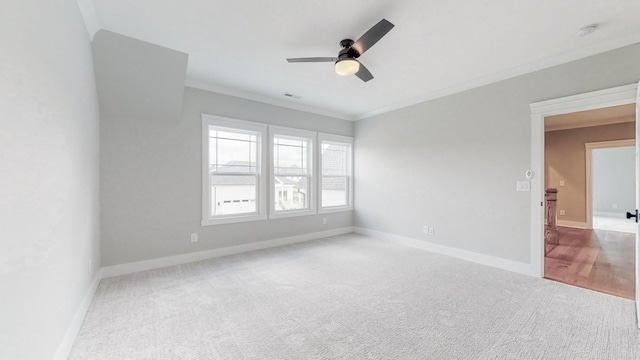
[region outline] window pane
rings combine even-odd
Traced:
[[[338,144],[334,143],[322,142],[322,175],[348,175],[347,167],[348,165],[348,161],[349,145]]]
[[[251,132],[241,131],[236,132],[225,130],[217,130],[213,127],[210,131],[210,147],[209,151],[210,165],[210,170],[216,172],[257,173],[257,135]]]
[[[256,203],[257,185],[257,176],[240,176],[218,175],[216,174],[211,177],[211,205],[212,216],[233,214],[254,213],[257,211]]]
[[[347,177],[322,177],[321,195],[322,199],[321,200],[323,207],[339,206],[343,206],[348,205],[347,197],[348,179]]]
[[[225,130],[213,130],[211,136],[223,139],[228,139],[248,142],[253,141],[255,142],[256,135],[249,132]]]
[[[251,142],[217,138],[217,151],[218,155],[217,162],[218,167],[217,171],[226,172],[247,172],[251,171],[252,167],[255,167],[255,163],[251,164]]]
[[[307,154],[308,140],[300,139],[295,140],[291,139],[274,137],[274,172],[278,174],[308,174]]]
[[[304,177],[286,176],[274,176],[274,191],[275,211],[308,209],[308,184],[309,178],[305,176]]]

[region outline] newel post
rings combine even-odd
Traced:
[[[557,189],[553,188],[547,188],[545,192],[546,207],[546,211],[545,242],[546,245],[559,245],[557,223],[556,203],[557,201]],[[552,248],[545,251],[545,254],[549,252]]]

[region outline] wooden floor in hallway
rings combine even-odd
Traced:
[[[559,244],[549,251],[545,257],[545,278],[605,293],[630,299],[635,299],[635,234],[603,230],[594,230],[559,227]]]

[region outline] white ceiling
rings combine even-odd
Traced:
[[[187,53],[189,57],[187,84],[224,93],[348,119],[358,119],[623,46],[640,42],[640,0],[403,0],[324,0],[312,1],[290,0],[179,0],[78,0],[94,7],[93,20],[100,28]],[[366,84],[354,76],[342,77],[335,74],[332,63],[286,63],[288,57],[336,57],[341,39],[350,38],[355,40],[384,17],[396,26],[359,59],[376,77]],[[598,31],[582,39],[574,34],[581,26],[598,23]],[[295,94],[299,99],[286,98],[285,93]]]

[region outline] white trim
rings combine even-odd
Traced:
[[[316,151],[317,133],[312,131],[297,129],[293,128],[269,125],[268,129],[269,137],[269,182],[268,180],[269,188],[269,218],[273,219],[313,215],[317,214],[316,197],[317,190],[316,162]],[[307,162],[308,172],[305,176],[309,179],[307,192],[308,200],[307,209],[291,210],[285,210],[275,211],[275,175],[274,168],[275,164],[274,143],[274,137],[279,136],[286,137],[290,137],[302,140],[307,140]]]
[[[318,214],[327,214],[341,212],[353,211],[353,206],[335,206],[331,207],[326,207],[322,208],[322,207],[318,209]],[[350,181],[352,181],[351,178],[350,176]],[[352,200],[351,203],[353,203]]]
[[[201,114],[202,120],[202,147],[201,160],[202,182],[201,203],[202,201],[201,225],[204,226],[252,221],[267,220],[267,190],[268,176],[267,165],[265,160],[267,152],[268,135],[267,130],[267,124],[236,119],[207,114]],[[232,129],[245,130],[260,133],[259,143],[257,149],[256,160],[259,171],[258,175],[257,194],[256,193],[257,212],[249,214],[235,214],[227,216],[222,216],[214,218],[211,217],[211,192],[209,166],[209,130],[210,126],[221,127],[226,127]]]
[[[574,112],[592,110],[601,108],[635,103],[635,95],[638,84],[630,84],[613,88],[601,90],[538,102],[529,105],[533,114],[548,116],[560,115]]]
[[[334,207],[327,207],[318,209],[318,214],[329,214],[333,213],[346,212],[353,211],[353,206],[336,206]]]
[[[54,359],[59,360],[63,360],[68,358],[72,347],[79,332],[97,289],[102,278],[102,270],[100,269],[95,274],[88,289],[86,291],[82,301],[78,307],[71,322],[68,327],[62,340],[56,352]]]
[[[623,140],[617,140],[585,143],[585,167],[586,203],[585,201],[586,209],[586,225],[589,229],[593,228],[593,201],[592,186],[593,176],[592,169],[593,149],[624,147],[630,146],[635,147],[635,139],[625,139]]]
[[[201,226],[208,226],[225,224],[229,224],[245,222],[258,221],[263,221],[268,219],[268,216],[265,214],[256,214],[244,215],[238,214],[240,215],[232,215],[223,217],[216,219],[201,219]]]
[[[635,166],[636,188],[636,197],[635,201],[636,209],[640,208],[640,80],[636,85],[635,108]],[[636,267],[635,278],[636,320],[636,324],[640,329],[640,245],[638,240],[640,239],[640,224],[637,224],[635,242],[636,243],[635,250],[635,256],[636,254],[635,263]]]
[[[394,242],[403,245],[424,250],[431,252],[440,254],[479,264],[514,272],[530,276],[538,276],[530,264],[529,264],[464,250],[402,236],[378,231],[359,227],[354,227],[355,233],[373,237],[380,239]]]
[[[625,219],[626,212],[608,212],[594,211],[592,216],[604,217],[618,219]]]
[[[558,220],[557,222],[557,226],[581,229],[590,229],[593,227],[590,227],[588,223],[584,222],[575,221],[563,220]]]
[[[207,82],[187,77],[185,81],[185,86],[203,90],[236,97],[259,102],[291,109],[344,120],[352,121],[356,120],[354,116],[317,107],[296,103],[282,99],[278,99],[245,91],[212,84]]]
[[[537,276],[544,277],[544,209],[542,205],[544,200],[544,118],[550,116],[633,103],[636,101],[636,92],[639,84],[631,84],[623,86],[582,94],[544,101],[531,104],[531,168],[534,173],[531,183],[530,205],[531,209],[530,244],[531,264]]]
[[[339,135],[319,132],[318,135],[319,138],[324,138],[322,139],[330,141],[343,142],[353,144],[354,138],[350,136]]]
[[[261,241],[240,245],[202,251],[135,262],[104,267],[102,269],[103,278],[112,277],[144,271],[201,261],[214,258],[276,247],[319,239],[346,234],[353,232],[353,227],[344,227],[334,229],[282,238]]]

